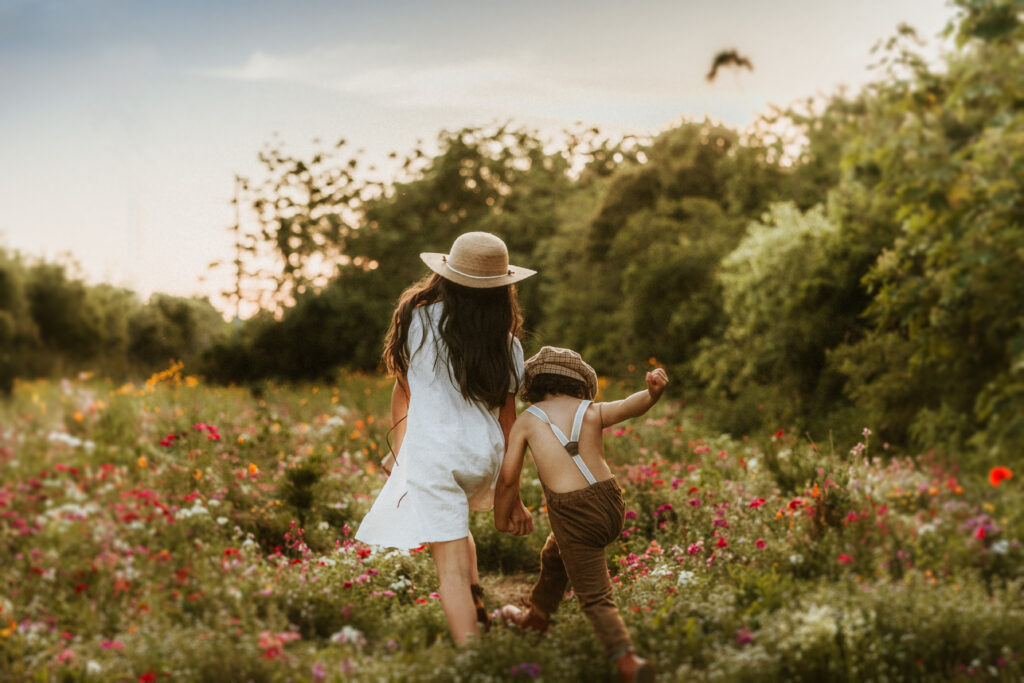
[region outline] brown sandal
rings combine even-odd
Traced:
[[[489,630],[490,624],[490,618],[483,601],[483,588],[478,584],[471,584],[470,588],[476,613],[477,621],[482,624],[485,630]]]

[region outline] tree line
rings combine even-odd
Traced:
[[[246,184],[241,199],[257,218],[255,228],[238,233],[240,273],[275,282],[273,303],[238,328],[196,335],[190,351],[211,381],[320,378],[337,366],[374,370],[391,309],[400,290],[423,274],[419,251],[444,251],[460,232],[485,229],[506,239],[512,260],[541,271],[521,286],[529,350],[543,344],[571,346],[610,377],[627,374],[626,364],[653,358],[670,370],[680,391],[710,403],[717,426],[738,435],[791,426],[820,441],[872,426],[879,440],[899,447],[970,451],[985,461],[1005,458],[1024,438],[1024,197],[1024,63],[1021,0],[956,0],[957,16],[947,31],[955,46],[936,66],[921,57],[918,36],[906,26],[879,47],[877,81],[853,94],[842,92],[771,112],[744,133],[710,121],[684,121],[650,140],[609,138],[596,130],[574,132],[553,143],[515,125],[442,132],[435,152],[413,149],[388,182],[360,182],[359,162],[343,141],[303,158],[269,147],[262,155],[266,177]],[[136,307],[136,316],[158,316],[152,302]],[[0,298],[0,326],[5,318],[19,315]]]

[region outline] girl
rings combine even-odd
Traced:
[[[392,398],[391,418],[396,450],[382,463],[390,476],[355,534],[357,539],[372,545],[411,549],[428,542],[439,580],[441,601],[453,639],[459,645],[478,633],[476,621],[487,622],[477,570],[475,546],[469,531],[469,510],[490,510],[508,434],[515,419],[515,396],[523,377],[523,351],[518,337],[522,324],[514,283],[533,275],[536,271],[509,265],[506,244],[490,233],[470,232],[455,239],[449,254],[427,253],[419,255],[433,272],[401,294],[386,340],[383,361],[396,380]],[[511,532],[525,534],[532,530],[532,517],[522,505],[511,514]]]

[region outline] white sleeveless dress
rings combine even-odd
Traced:
[[[405,436],[391,474],[357,530],[356,539],[371,545],[408,549],[419,547],[423,543],[457,540],[469,535],[469,510],[488,510],[492,508],[495,486],[504,454],[504,437],[498,421],[498,409],[491,410],[481,403],[465,399],[449,374],[449,362],[443,349],[439,358],[437,328],[443,303],[418,307],[413,314],[408,333],[410,402]],[[510,393],[521,382],[523,375],[523,352],[519,340],[512,338],[515,377],[510,378]]]

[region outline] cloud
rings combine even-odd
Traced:
[[[273,54],[262,51],[252,52],[242,65],[202,70],[204,76],[250,82],[296,83],[375,101],[384,105],[408,108],[434,107],[499,110],[509,113],[538,114],[553,108],[564,109],[600,100],[616,102],[635,97],[674,97],[664,83],[639,84],[625,75],[606,74],[598,84],[592,74],[553,69],[541,60],[529,55],[521,55],[514,59],[478,59],[462,62],[417,62],[394,48],[368,48],[347,46],[289,54]]]

